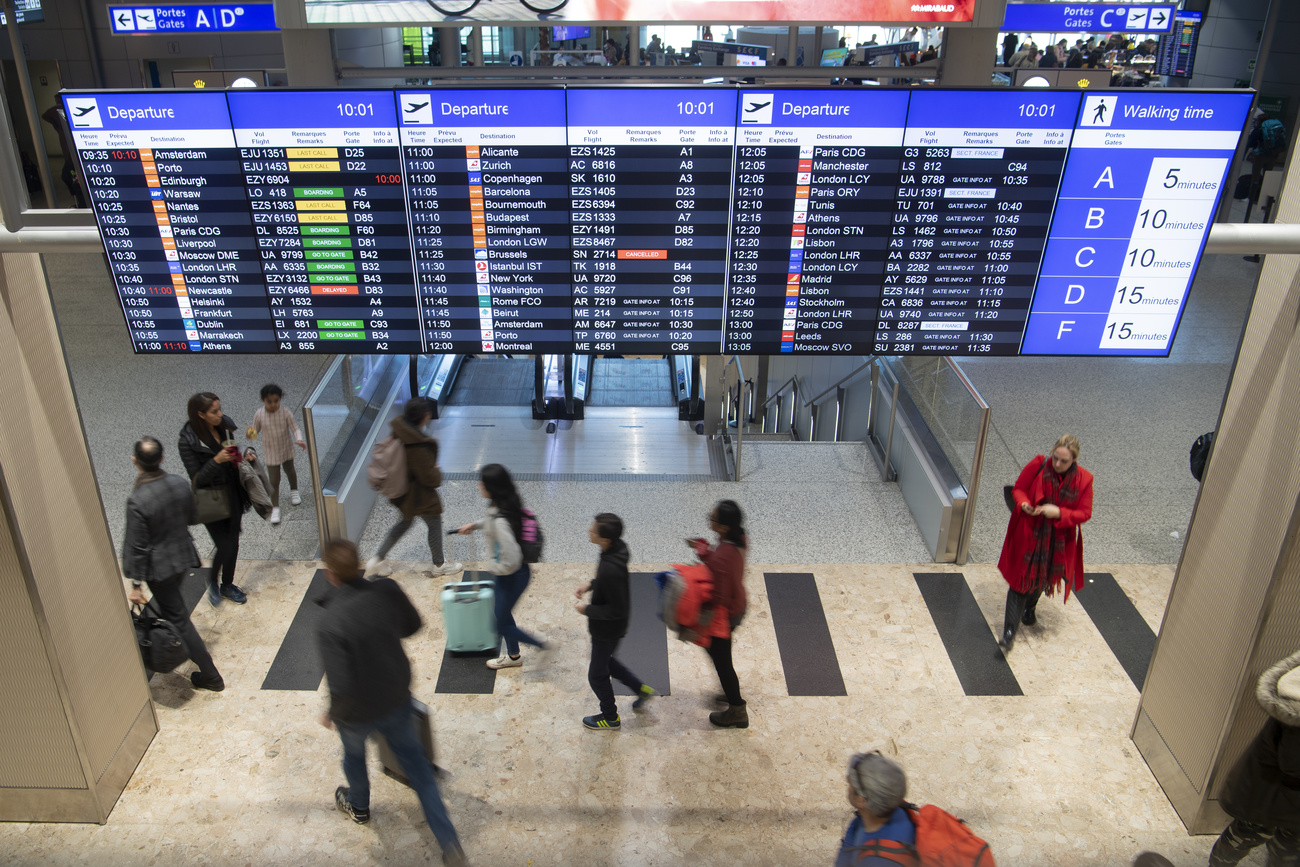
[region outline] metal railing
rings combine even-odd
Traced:
[[[733,457],[734,467],[733,481],[739,482],[741,477],[744,430],[747,421],[753,417],[745,412],[747,407],[752,414],[753,404],[753,383],[745,377],[739,356],[733,355],[724,364],[718,380],[723,389],[724,395],[721,417],[721,435],[725,451],[729,446]],[[734,367],[736,374],[734,390],[728,380],[728,372]],[[734,416],[735,432],[733,438],[731,425]]]
[[[836,408],[835,425],[831,442],[839,442],[843,434],[844,401],[846,393],[844,385],[878,363],[879,356],[872,356],[852,371],[818,394],[805,401],[802,406],[810,408],[810,422],[809,441],[815,441],[817,437],[820,404],[823,399],[834,392],[836,399]],[[871,417],[869,408],[867,417]],[[874,398],[874,390],[871,397]]]
[[[762,433],[767,433],[768,406],[775,402],[776,406],[775,417],[773,425],[773,433],[780,433],[781,411],[786,390],[790,390],[792,398],[789,425],[789,430],[794,439],[798,440],[797,423],[797,410],[799,403],[799,388],[796,376],[792,376],[759,405],[757,412],[761,414],[762,421],[760,429]]]
[[[973,529],[974,515],[980,487],[982,467],[991,419],[991,409],[965,373],[949,356],[944,358],[957,377],[977,403],[981,410],[981,419],[971,467],[971,476],[968,488],[967,502],[963,516],[955,561],[957,565],[964,565],[968,558]]]

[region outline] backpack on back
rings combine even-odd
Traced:
[[[525,563],[534,564],[541,561],[544,544],[544,535],[536,516],[530,509],[522,508],[521,537],[518,541]]]
[[[712,572],[703,564],[687,565],[675,564],[671,570],[656,574],[655,579],[661,590],[661,609],[660,616],[669,630],[681,640],[708,646],[709,640],[703,633],[711,623],[715,611],[712,604],[713,586]]]
[[[405,448],[405,444],[395,436],[391,435],[374,446],[371,460],[367,468],[367,481],[371,488],[391,500],[397,500],[404,496],[409,489],[409,482]]]
[[[1198,437],[1191,447],[1189,454],[1189,461],[1191,474],[1198,482],[1202,480],[1203,473],[1211,453],[1216,432],[1211,431]]]
[[[1270,118],[1264,121],[1261,126],[1262,140],[1260,149],[1265,152],[1280,153],[1287,147],[1287,135],[1285,127],[1279,120]]]
[[[878,857],[913,867],[996,867],[988,844],[972,832],[964,821],[932,804],[919,808],[911,804],[903,804],[916,830],[916,842],[914,848],[893,840],[872,840],[861,846],[850,848],[854,855],[852,863],[856,863],[868,857]]]

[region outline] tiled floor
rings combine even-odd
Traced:
[[[738,673],[752,714],[750,730],[713,731],[704,718],[717,682],[701,649],[673,641],[668,652],[673,692],[641,716],[625,711],[625,729],[616,733],[587,732],[577,720],[596,709],[585,679],[587,644],[583,622],[572,610],[572,589],[591,575],[590,552],[574,563],[543,563],[517,611],[521,624],[560,644],[550,664],[500,672],[492,695],[434,695],[444,639],[435,581],[421,574],[427,563],[400,564],[395,576],[426,618],[426,627],[406,644],[415,668],[413,692],[432,706],[440,763],[451,770],[443,791],[468,853],[477,865],[823,865],[831,863],[850,810],[844,802],[844,764],[853,752],[877,747],[900,759],[910,776],[909,798],[948,807],[989,841],[1000,865],[1124,865],[1141,849],[1157,849],[1182,867],[1204,865],[1213,837],[1189,837],[1127,736],[1139,695],[1078,602],[1043,601],[1039,626],[1024,632],[1009,660],[1023,697],[965,696],[911,574],[936,566],[750,565],[750,615],[736,639]],[[113,864],[280,865],[438,863],[437,850],[412,792],[380,775],[372,751],[373,821],[365,827],[350,823],[333,809],[332,789],[342,783],[337,736],[316,724],[325,692],[266,692],[259,688],[317,564],[310,562],[245,562],[239,580],[251,595],[247,607],[199,605],[194,617],[229,685],[223,694],[193,694],[180,671],[157,677],[153,689],[162,728],[105,826],[0,824],[0,860],[11,865]],[[835,698],[788,696],[762,573],[814,572],[848,696]],[[1096,566],[1113,573],[1151,627],[1157,627],[1171,568]],[[1000,623],[1005,585],[991,566],[962,569],[988,624]],[[663,562],[641,562],[633,567],[653,571]]]

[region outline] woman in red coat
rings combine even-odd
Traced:
[[[709,567],[714,583],[713,597],[714,615],[704,633],[710,638],[706,648],[718,675],[728,708],[709,714],[710,723],[719,727],[748,728],[747,705],[741,694],[732,658],[732,626],[739,623],[747,608],[747,597],[743,582],[747,536],[743,523],[743,513],[733,500],[718,501],[710,516],[710,529],[719,536],[718,543],[711,548],[703,538],[688,541],[702,562]]]
[[[1034,625],[1036,605],[1044,590],[1050,597],[1063,582],[1067,601],[1072,586],[1077,591],[1083,584],[1082,538],[1080,526],[1092,517],[1093,475],[1077,463],[1080,449],[1078,439],[1067,433],[1058,439],[1048,459],[1038,455],[1022,470],[1013,491],[1016,507],[1011,516],[998,566],[1009,586],[1003,632],[999,645],[1007,652],[1011,651],[1019,624]]]

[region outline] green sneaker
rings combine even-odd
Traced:
[[[598,714],[590,716],[584,717],[582,721],[584,726],[589,729],[598,730],[618,730],[621,726],[620,718],[616,715],[611,719],[602,714]]]
[[[632,705],[633,712],[641,712],[647,709],[651,699],[657,695],[654,689],[647,685],[643,684],[640,689],[638,696]]]

